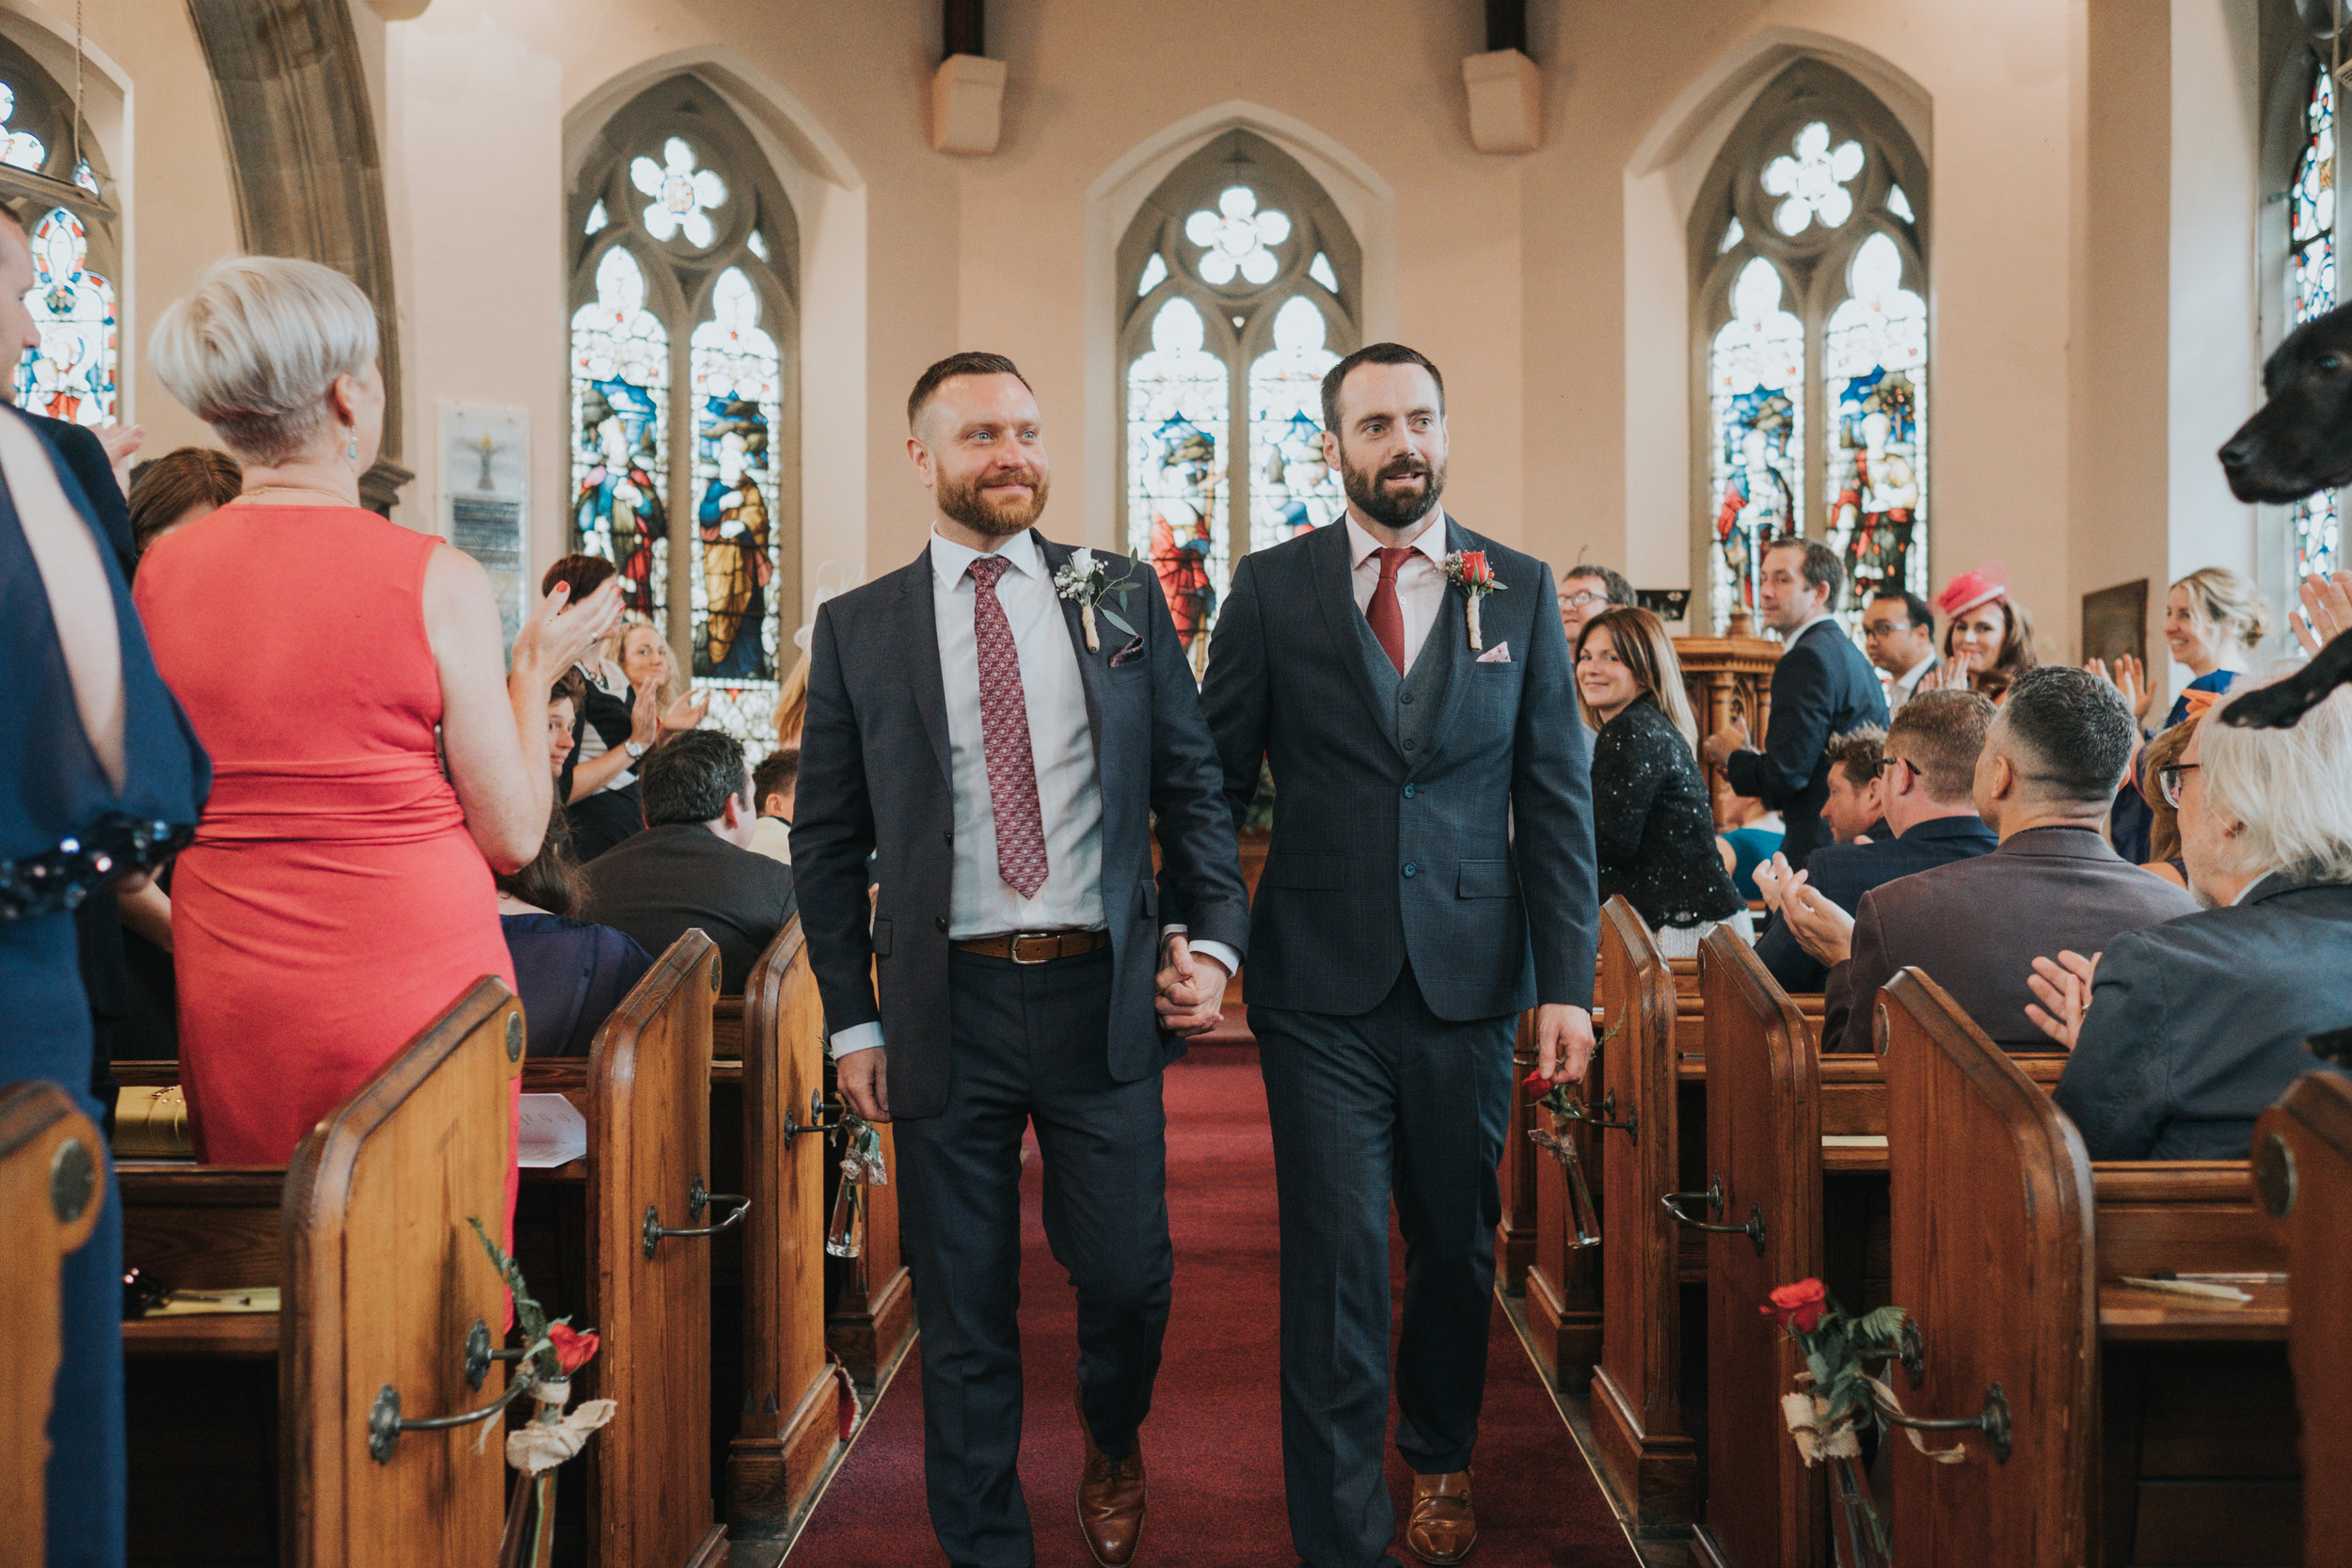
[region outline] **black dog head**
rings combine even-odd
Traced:
[[[2268,400],[2218,451],[2233,494],[2241,501],[2289,503],[2319,489],[2352,484],[2352,305],[2318,316],[2291,333],[2265,364],[2265,384]]]

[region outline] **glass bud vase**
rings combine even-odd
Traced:
[[[827,1255],[851,1259],[860,1256],[862,1248],[858,1224],[863,1184],[852,1173],[846,1171],[836,1195],[825,1245]]]

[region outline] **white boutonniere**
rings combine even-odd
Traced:
[[[1089,547],[1079,547],[1054,575],[1053,583],[1059,596],[1079,606],[1087,648],[1091,653],[1100,651],[1096,611],[1131,638],[1139,635],[1126,620],[1102,601],[1107,596],[1115,596],[1123,607],[1135,584],[1131,575],[1110,581],[1104,565]]]
[[[1507,587],[1497,579],[1484,551],[1453,552],[1444,558],[1442,569],[1447,579],[1462,591],[1467,598],[1467,620],[1470,647],[1475,652],[1483,647],[1481,627],[1480,604],[1484,596]]]

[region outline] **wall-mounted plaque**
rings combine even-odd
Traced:
[[[529,464],[529,414],[522,408],[442,400],[437,404],[439,442],[438,514],[442,534],[485,567],[500,607],[503,639],[511,649],[528,596],[525,525]]]
[[[2128,655],[2145,665],[2147,651],[2146,624],[2149,580],[2142,578],[2085,594],[2082,598],[2081,624],[2083,657],[2100,657],[2112,666],[2117,657]]]

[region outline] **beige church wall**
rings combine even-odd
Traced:
[[[148,427],[144,455],[153,456],[183,444],[217,445],[208,430],[157,385],[145,356],[146,339],[162,309],[185,293],[202,267],[239,249],[230,172],[211,78],[184,7],[148,0],[84,0],[86,137],[96,139],[117,185],[115,199],[124,213],[122,277],[118,278],[123,418]],[[72,93],[74,5],[6,0],[0,4],[0,27]]]

